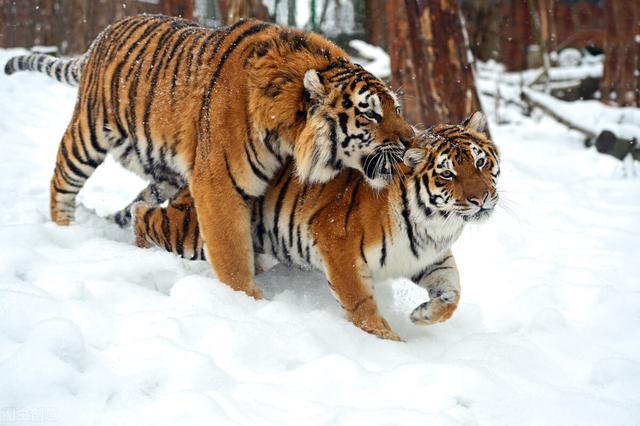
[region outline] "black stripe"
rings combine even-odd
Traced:
[[[384,229],[384,227],[381,227],[382,237],[381,253],[380,262],[380,267],[384,267],[386,260],[387,251],[386,244],[386,235]]]
[[[264,211],[263,207],[264,201],[264,196],[260,196],[255,202],[256,207],[258,211],[258,218],[256,228],[257,236],[260,248],[263,249],[264,247],[264,236],[266,231],[264,224]]]
[[[155,209],[156,208],[150,208],[146,210],[143,216],[143,221],[145,228],[146,239],[148,240],[149,238],[157,244],[160,245],[160,243],[157,237],[157,233],[155,233],[154,229],[151,227],[150,220],[151,215]],[[154,237],[155,234],[155,239]]]
[[[230,180],[235,191],[242,197],[243,201],[247,202],[250,201],[251,197],[238,185],[231,171],[231,169],[227,158],[226,151],[223,155],[225,163],[227,173]]]
[[[42,66],[44,61],[46,60],[46,56],[44,55],[39,55],[35,64],[36,71],[43,72]]]
[[[72,83],[71,82],[69,74],[69,69],[71,65],[72,61],[67,61],[64,66],[64,70],[62,72],[64,76],[64,81],[68,83]]]
[[[83,165],[88,166],[94,168],[98,167],[99,163],[91,158],[88,154],[87,150],[84,146],[84,141],[81,137],[78,139],[73,136],[71,144],[72,153],[77,160]],[[78,145],[83,149],[84,155],[86,159],[83,159],[78,150]],[[79,131],[77,130],[77,126],[75,126],[76,132],[79,136]]]
[[[211,99],[211,93],[229,56],[237,48],[241,41],[250,36],[258,33],[271,26],[271,24],[263,23],[253,26],[244,31],[232,42],[221,56],[215,70],[211,76],[208,88],[205,92],[203,99],[198,122],[201,123],[204,117],[205,124],[204,131],[208,133],[210,123],[209,110]]]
[[[361,181],[359,178],[358,181],[354,184],[351,199],[346,211],[345,216],[344,225],[346,231],[348,223],[348,222],[354,207],[356,205],[358,193],[361,186]],[[347,179],[347,184],[350,184],[349,179]]]
[[[47,61],[45,68],[45,73],[51,77],[55,78],[54,74],[52,73],[52,69],[54,65],[57,62],[51,58],[47,57],[48,60]]]
[[[293,231],[295,219],[295,215],[299,198],[299,194],[297,194],[294,198],[294,203],[292,207],[289,219],[289,246],[293,246]]]
[[[292,263],[292,259],[289,253],[285,239],[284,235],[281,239],[282,245],[283,254],[286,262],[289,264],[291,264]]]
[[[185,52],[185,47],[183,43],[191,34],[191,32],[187,30],[183,30],[182,34],[180,34],[177,38],[173,48],[169,56],[169,61],[168,59],[167,64],[172,60],[178,48],[180,48],[180,52],[174,63],[175,64],[173,68],[171,88],[171,94],[172,102],[176,103],[175,102],[175,96],[179,67],[182,61],[182,57]],[[169,67],[167,66],[165,69],[165,76],[166,78],[166,73]]]
[[[153,71],[153,76],[150,85],[151,88],[155,88],[161,71],[168,62],[165,61],[166,55],[160,62],[160,64],[156,64],[156,59],[161,50],[165,53],[169,46],[165,43],[166,39],[173,35],[175,31],[173,27],[170,27],[161,37],[154,52],[153,57],[147,72],[147,80]],[[151,131],[150,116],[153,102],[156,91],[152,89],[147,91],[147,93],[143,115],[143,131],[146,139],[147,145],[146,153],[147,159],[153,163],[152,158],[152,154],[154,146],[151,136]]]
[[[364,264],[368,264],[364,251],[364,239],[365,235],[363,231],[360,242],[360,255],[363,260],[366,263]]]
[[[404,183],[400,180],[400,187],[401,191],[403,208],[401,213],[404,220],[407,234],[410,243],[410,247],[414,257],[418,258],[418,254],[416,244],[416,242],[413,230],[413,226],[410,220],[410,216],[408,203],[406,189]]]
[[[298,253],[301,259],[305,258],[304,257],[304,255],[302,249],[301,226],[298,224],[296,228],[297,240],[296,242],[297,248]]]
[[[204,34],[197,34],[194,38],[191,44],[187,50],[188,52],[186,60],[186,72],[185,81],[189,81],[190,77],[193,58],[196,44],[206,35]],[[178,66],[179,68],[179,63]]]
[[[248,144],[251,151],[257,164],[260,168],[265,169],[265,165],[261,162],[253,141],[253,139],[251,136],[251,132],[249,131],[246,133],[249,135],[247,139]],[[246,115],[249,116],[249,114]]]
[[[194,241],[193,252],[192,256],[189,260],[197,260],[198,258],[198,254],[199,254],[197,249],[198,243],[200,238],[199,223],[200,222],[196,221],[194,232]],[[204,259],[204,256],[201,256],[202,259]],[[204,247],[203,248],[201,251],[203,251]]]
[[[278,141],[279,135],[277,130],[267,130],[263,142],[264,146],[266,146],[268,151],[270,152],[279,163],[283,163],[280,157],[273,146],[274,143]]]
[[[53,185],[55,192],[63,194],[72,194],[74,195],[78,193],[80,191],[78,190],[74,191],[68,190],[63,189],[58,187],[54,182]]]
[[[184,240],[190,237],[188,234],[188,232],[191,220],[191,210],[190,208],[183,212],[184,215],[181,232],[176,236],[176,249],[179,255],[184,258]],[[196,249],[194,246],[194,252]]]
[[[171,244],[171,239],[169,221],[167,210],[165,208],[161,208],[162,222],[161,227],[162,225],[162,231],[165,249],[169,252],[173,252]]]
[[[328,116],[324,117],[329,121],[329,136],[331,143],[331,153],[329,163],[334,169],[339,169],[338,165],[337,154],[337,147],[338,143],[337,138],[336,124],[335,120]]]
[[[121,74],[125,65],[142,40],[144,39],[163,23],[161,22],[148,22],[144,20],[139,25],[135,25],[127,36],[121,41],[116,50],[117,53],[137,30],[144,25],[148,25],[136,40],[132,42],[124,55],[123,59],[115,66],[111,83],[111,103],[114,114],[119,125],[120,115],[120,109],[119,109],[121,97],[119,93],[120,85],[121,81],[129,81],[128,75],[136,68],[133,65],[139,60],[149,41],[143,46],[130,67],[126,78],[122,79]],[[128,114],[125,109],[125,116]],[[135,99],[130,97],[129,100]]]
[[[61,76],[62,69],[63,65],[62,61],[57,61],[55,65],[55,76],[56,80],[60,82],[64,82],[64,81]]]
[[[59,177],[69,186],[75,187],[80,189],[84,185],[84,181],[79,181],[69,176],[66,172],[64,168],[61,167],[57,169]]]
[[[439,266],[441,267],[437,267],[431,270],[420,278],[423,279],[428,277],[434,273],[440,270],[453,269],[452,267],[446,266]]]
[[[81,178],[85,180],[88,179],[88,175],[83,172],[82,170],[77,167],[69,157],[67,149],[64,141],[60,146],[61,154],[65,164],[72,173]]]
[[[421,184],[420,179],[416,178],[415,179],[414,187],[415,189],[415,193],[418,205],[425,215],[425,216],[429,217],[434,212],[428,207],[427,207],[423,200],[421,196]]]
[[[146,74],[147,81],[150,77],[152,72],[158,72],[158,69],[161,68],[156,62],[159,55],[161,51],[165,51],[169,47],[165,44],[166,40],[175,34],[175,30],[172,25],[171,25],[162,32],[151,57],[146,59],[149,63]],[[166,58],[162,58],[161,63]],[[152,88],[155,86],[151,86]]]
[[[246,144],[245,142],[244,148],[247,160],[253,173],[261,180],[265,182],[269,182],[269,177],[266,176],[258,167],[252,160],[248,149]],[[250,140],[250,135],[249,138]]]
[[[292,180],[290,174],[288,178],[284,183],[278,195],[275,206],[274,211],[274,225],[273,229],[276,240],[280,239],[279,238],[279,227],[280,215],[284,199],[286,195],[290,181]]]

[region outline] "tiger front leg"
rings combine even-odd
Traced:
[[[226,161],[210,162],[196,162],[191,181],[191,192],[196,205],[197,217],[202,237],[206,243],[205,248],[206,257],[220,281],[237,291],[242,291],[258,300],[263,297],[261,290],[257,287],[254,278],[254,255],[251,229],[249,200],[229,175],[230,170],[226,168]]]
[[[455,261],[451,251],[448,251],[442,260],[431,265],[427,269],[421,273],[418,284],[422,287],[428,290],[430,300],[421,304],[413,310],[409,318],[415,323],[423,325],[428,325],[443,322],[449,319],[455,311],[458,305],[460,297],[460,288],[459,275]]]
[[[345,256],[348,251],[343,247],[333,248],[323,252],[323,260],[327,277],[331,291],[347,314],[348,318],[358,327],[367,332],[384,339],[400,341],[401,339],[391,328],[379,311],[371,286],[368,268],[358,260],[352,260]]]

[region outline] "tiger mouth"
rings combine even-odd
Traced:
[[[485,220],[489,218],[492,213],[494,209],[492,208],[480,208],[478,211],[472,214],[460,214],[463,220],[467,222],[477,222]]]
[[[403,150],[395,145],[385,146],[377,148],[371,153],[362,157],[361,160],[361,164],[364,175],[371,180],[377,180],[381,179],[388,183],[392,178],[395,171],[395,165],[402,162]]]

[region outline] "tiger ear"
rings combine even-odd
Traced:
[[[425,154],[425,150],[421,148],[411,148],[406,151],[403,157],[403,163],[408,166],[413,168],[421,162],[424,158]]]
[[[481,133],[485,133],[487,129],[487,121],[485,115],[480,111],[476,111],[467,117],[461,124],[466,128]]]
[[[308,92],[311,99],[315,102],[320,102],[324,99],[325,95],[325,90],[324,86],[321,81],[321,78],[318,73],[315,69],[310,69],[305,72],[303,80],[304,88]]]

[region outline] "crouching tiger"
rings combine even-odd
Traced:
[[[255,200],[252,205],[253,239],[256,251],[271,254],[282,262],[325,271],[331,290],[354,324],[366,331],[387,339],[399,339],[379,312],[371,290],[372,282],[392,277],[407,277],[429,290],[430,300],[415,308],[409,317],[417,324],[431,324],[447,320],[456,309],[460,296],[459,277],[450,247],[461,233],[466,223],[478,221],[489,216],[497,202],[496,182],[499,174],[498,149],[484,134],[484,116],[476,112],[460,125],[438,125],[418,135],[416,148],[408,149],[404,157],[404,174],[396,176],[391,185],[381,192],[374,191],[353,171],[345,171],[329,183],[313,185],[301,184],[293,175],[293,165],[286,167],[270,185],[264,196]],[[155,244],[186,258],[199,259],[204,255],[204,243],[200,235],[193,199],[185,187],[164,209],[139,202],[133,209],[136,243],[143,247]],[[222,212],[228,205],[216,206]]]
[[[405,150],[404,143],[414,132],[400,115],[396,98],[380,80],[351,62],[344,51],[321,36],[254,20],[244,20],[225,28],[209,29],[185,20],[159,16],[137,16],[123,19],[104,29],[84,56],[69,61],[41,55],[16,56],[5,65],[7,75],[19,70],[37,70],[71,84],[79,84],[79,94],[73,116],[61,142],[50,187],[51,215],[55,223],[67,226],[74,218],[76,195],[108,153],[128,169],[155,183],[136,199],[156,203],[174,196],[180,187],[188,185],[198,206],[198,228],[207,241],[206,254],[220,280],[236,289],[260,298],[254,279],[249,201],[262,195],[272,179],[289,157],[293,157],[295,174],[304,182],[327,182],[346,167],[361,171],[367,184],[380,189],[390,182],[394,163]],[[123,226],[129,220],[129,208],[113,216]]]

